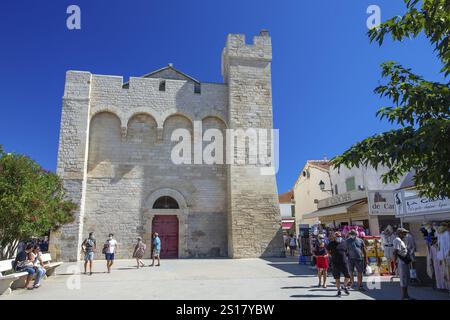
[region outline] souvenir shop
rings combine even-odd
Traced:
[[[355,230],[359,238],[363,239],[366,247],[368,258],[368,266],[366,274],[373,274],[388,275],[393,274],[394,267],[391,265],[392,259],[389,259],[391,253],[389,249],[385,250],[385,244],[383,236],[370,236],[367,229],[363,226],[357,225],[342,225],[338,227],[324,225],[319,219],[311,227],[305,226],[300,228],[301,244],[302,248],[301,253],[303,257],[299,261],[307,264],[306,257],[312,256],[312,251],[319,240],[328,243],[330,235],[339,230],[344,238],[346,238],[351,230]],[[392,227],[389,225],[388,229]]]
[[[401,190],[396,194],[399,200],[396,208],[397,214],[404,224],[408,224],[410,233],[415,240],[416,247],[414,267],[415,267],[418,281],[423,284],[430,284],[434,289],[450,291],[450,199],[444,198],[435,200],[419,197],[414,190]]]
[[[349,229],[355,229],[366,236],[380,236],[380,230],[384,230],[389,225],[396,227],[400,225],[400,219],[395,217],[395,213],[393,201],[392,191],[383,191],[387,194],[390,193],[392,200],[392,209],[385,211],[379,210],[381,214],[373,214],[369,212],[372,206],[371,197],[371,192],[352,192],[335,196],[319,201],[318,206],[318,210],[303,216],[303,219],[313,219],[320,220],[321,224],[326,229],[338,230],[342,232],[347,233]],[[382,199],[386,201],[387,196],[383,193]],[[377,191],[374,195],[381,193]]]
[[[365,193],[349,193],[342,203],[335,205],[338,200],[328,201],[324,206],[319,202],[320,209],[306,216],[310,218],[315,217],[317,219],[310,229],[309,233],[303,233],[310,235],[308,240],[302,238],[302,242],[305,244],[309,241],[309,248],[313,248],[315,242],[322,239],[326,242],[329,235],[339,230],[345,238],[351,230],[355,230],[360,238],[364,240],[367,251],[369,261],[367,270],[367,274],[394,275],[395,267],[392,256],[393,252],[393,247],[392,243],[395,236],[394,231],[401,226],[401,219],[395,216],[395,211],[394,190],[376,190]],[[303,254],[308,255],[311,249],[305,249]],[[333,206],[326,206],[326,204],[333,204]]]

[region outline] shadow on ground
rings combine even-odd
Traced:
[[[287,257],[285,258],[264,258],[263,260],[267,261],[269,266],[276,268],[283,271],[291,274],[295,277],[310,277],[315,275],[317,273],[313,270],[309,270],[309,266],[299,265],[297,257]]]
[[[292,298],[306,298],[317,299],[326,297],[331,298],[336,291],[334,279],[332,279],[330,271],[328,274],[328,288],[319,288],[315,283],[316,271],[309,265],[300,265],[297,258],[288,257],[284,258],[264,258],[270,267],[276,268],[290,274],[287,278],[299,278],[299,286],[289,286],[279,287],[283,290],[298,290],[300,293],[291,295]],[[400,288],[398,279],[394,281],[390,281],[390,277],[374,277],[364,277],[364,284],[365,292],[360,292],[357,290],[350,290],[350,295],[357,295],[359,299],[363,300],[371,298],[377,300],[400,300]],[[450,294],[434,290],[430,287],[418,286],[409,286],[409,293],[412,298],[419,300],[450,300]],[[305,278],[310,278],[314,284],[309,286],[302,282],[306,280]],[[326,295],[320,294],[321,292],[330,294]]]

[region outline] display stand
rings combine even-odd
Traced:
[[[381,244],[381,236],[365,236],[363,238],[367,253],[367,257],[369,261],[368,265],[371,267],[373,274],[380,275],[389,275],[389,268],[387,260],[384,256],[384,252],[383,248]]]

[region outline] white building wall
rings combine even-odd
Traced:
[[[310,213],[317,210],[317,204],[315,200],[320,200],[331,196],[330,192],[320,190],[319,184],[321,180],[325,183],[325,189],[327,190],[331,189],[330,178],[328,173],[325,169],[320,169],[314,166],[310,166],[307,164],[302,171],[298,179],[293,188],[294,192],[296,220],[296,225],[305,224],[313,224],[316,219],[303,219],[303,215]],[[309,174],[304,175],[303,172],[307,172],[309,170]]]
[[[295,218],[292,216],[292,210],[293,204],[289,203],[280,203],[280,211],[282,219],[291,219]]]
[[[346,181],[348,178],[355,177],[355,187],[357,191],[359,186],[365,187],[365,190],[394,190],[400,187],[402,180],[401,178],[398,183],[393,183],[383,184],[381,176],[389,170],[385,167],[379,167],[376,169],[372,167],[356,167],[348,168],[343,166],[339,170],[334,167],[330,168],[331,181],[334,189],[337,184],[338,194],[340,194],[348,192],[346,185]]]

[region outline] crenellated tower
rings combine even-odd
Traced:
[[[281,223],[275,175],[261,174],[261,166],[245,164],[230,164],[228,174],[228,249],[230,257],[237,258],[279,256],[283,254]],[[222,73],[224,80],[228,87],[228,114],[229,128],[246,130],[250,128],[269,130],[273,128],[272,103],[271,70],[272,54],[271,39],[264,29],[259,35],[254,37],[252,44],[246,44],[244,35],[236,34],[229,34],[222,55]],[[237,154],[248,154],[248,146],[235,144],[234,149]]]

